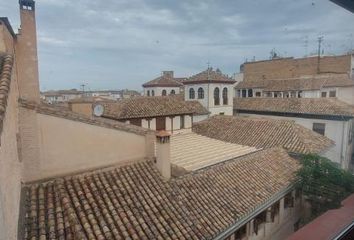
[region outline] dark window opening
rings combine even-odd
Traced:
[[[334,90],[329,92],[329,97],[336,97],[336,91]]]
[[[228,89],[225,87],[223,90],[222,94],[223,98],[223,105],[227,105],[228,103]]]
[[[167,95],[167,91],[166,90],[162,90],[162,96],[166,96]]]
[[[253,91],[254,90],[250,89],[248,91],[248,97],[253,97]]]
[[[170,95],[175,95],[175,90],[171,90]]]
[[[214,104],[215,106],[220,105],[220,92],[219,88],[215,88],[214,91]]]
[[[327,92],[321,92],[321,96],[322,98],[326,98],[327,96]]]
[[[312,130],[322,135],[325,135],[325,124],[323,123],[313,123],[313,127]]]
[[[290,208],[294,207],[294,199],[291,192],[287,194],[284,198],[284,208],[287,209],[285,208]]]
[[[195,99],[195,92],[193,88],[190,88],[189,91],[189,98],[191,99]]]
[[[204,92],[203,88],[199,88],[198,91],[198,99],[204,99]]]
[[[151,92],[152,97],[153,96],[155,95],[154,90],[151,91]]]
[[[150,96],[150,91],[148,89],[147,94],[147,96]]]
[[[242,90],[242,96],[243,98],[247,97],[247,90]]]
[[[180,129],[184,129],[185,127],[185,118],[186,117],[182,116],[180,118]]]

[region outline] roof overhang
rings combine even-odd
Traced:
[[[354,13],[354,0],[329,0],[332,2],[340,6],[353,13]]]

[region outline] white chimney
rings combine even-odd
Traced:
[[[168,132],[164,131],[158,131],[156,135],[156,150],[157,148],[156,155],[156,166],[157,168],[165,179],[168,180],[171,178],[171,169],[170,148],[170,135]]]

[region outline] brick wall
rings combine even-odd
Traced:
[[[278,79],[291,78],[298,77],[302,75],[310,75],[317,74],[318,61],[317,57],[311,57],[307,58],[299,58],[301,59],[288,58],[278,59],[266,61],[262,61],[247,63],[244,64],[244,79],[245,81],[249,80],[254,81],[265,79]],[[321,57],[320,62],[320,73],[349,73],[351,70],[351,55],[344,55],[342,56],[329,56]]]

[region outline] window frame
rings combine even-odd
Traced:
[[[325,136],[326,124],[324,123],[314,122],[312,125],[312,130],[317,133],[322,135]],[[320,127],[321,125],[322,127]],[[323,127],[323,129],[321,128]]]
[[[189,91],[189,99],[195,99],[195,92],[194,88],[190,88]]]

